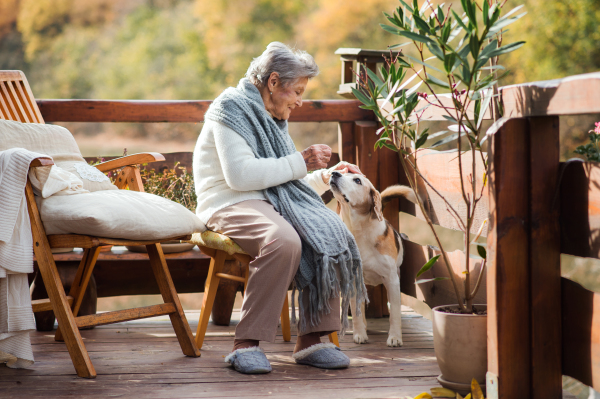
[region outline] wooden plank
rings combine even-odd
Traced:
[[[200,357],[200,353],[199,349],[196,345],[192,332],[186,318],[164,257],[160,244],[151,244],[146,246],[153,272],[157,281],[165,305],[169,304],[174,306],[175,311],[169,315],[174,330],[182,351],[186,356],[195,357]]]
[[[560,235],[558,205],[554,200],[557,194],[559,169],[559,118],[555,116],[529,118],[530,142],[529,146],[530,178],[530,248],[529,252],[531,273],[531,338],[532,384],[533,388],[531,397],[540,399],[561,398],[562,392],[561,349],[561,309]]]
[[[20,71],[16,71],[20,77],[17,80],[22,87],[26,94],[26,99],[34,113],[34,122],[40,123],[44,123],[44,120],[38,107],[33,94],[29,85],[26,77],[24,73]]]
[[[126,166],[142,164],[146,163],[150,163],[158,161],[165,161],[165,158],[161,153],[148,152],[146,153],[139,153],[117,158],[94,165],[97,169],[103,172],[107,172],[116,169]]]
[[[585,384],[591,386],[596,390],[600,390],[600,294],[585,289],[575,282],[562,278],[562,285],[562,373],[575,378]]]
[[[380,151],[375,151],[374,146],[378,138],[376,134],[377,123],[369,121],[361,121],[355,123],[354,130],[354,136],[357,154],[357,164],[363,173],[377,189],[379,186],[379,161]],[[367,286],[367,293],[370,302],[366,309],[366,318],[372,318],[382,317],[389,313],[387,309],[387,298],[383,299],[385,295],[382,284],[377,286]]]
[[[593,162],[569,162],[562,165],[563,172],[560,182],[560,202],[561,252],[572,255],[600,259],[600,242],[597,238],[600,233],[600,166]]]
[[[526,119],[512,119],[505,122],[500,129],[491,135],[489,166],[490,227],[487,244],[488,274],[487,284],[488,324],[488,371],[498,377],[498,399],[532,398],[531,390],[530,315],[529,302],[530,298],[529,251],[529,220],[528,216],[529,192],[529,169],[528,124]]]
[[[338,124],[338,147],[339,155],[341,160],[352,164],[356,164],[356,152],[357,150],[355,145],[354,136],[354,123],[350,122],[342,122]]]
[[[34,313],[46,311],[50,311],[53,309],[49,298],[45,298],[47,299],[42,299],[32,300],[31,303],[32,305],[32,309]],[[73,297],[71,296],[67,296],[67,302],[68,302],[70,306],[73,302]]]
[[[202,122],[206,111],[211,103],[211,100],[169,101],[149,100],[145,101],[137,100],[36,100],[44,119],[48,122],[183,122],[193,123]],[[370,111],[359,108],[361,104],[358,100],[305,100],[300,108],[295,109],[290,118],[290,122],[348,122],[362,120],[374,120],[374,114]]]
[[[80,248],[90,248],[105,245],[129,246],[142,245],[147,245],[160,242],[179,240],[189,240],[191,235],[173,237],[157,240],[131,240],[112,238],[87,236],[83,235],[67,234],[58,234],[56,235],[49,235],[48,238],[51,248],[69,248],[73,247]]]
[[[80,316],[76,318],[76,323],[79,328],[109,324],[133,320],[171,314],[176,312],[175,305],[171,303],[166,303],[162,304],[123,310],[108,312],[92,315]]]
[[[0,79],[0,99],[2,99],[4,109],[10,114],[10,120],[16,121],[23,122],[19,115],[17,111],[7,88],[7,82]]]
[[[30,168],[34,167],[49,166],[54,165],[54,163],[52,159],[50,158],[41,158],[41,157],[33,160],[30,164]]]
[[[462,195],[457,153],[440,153],[434,150],[420,151],[417,160],[417,166],[422,174],[446,199],[461,216],[466,221],[466,209]],[[430,205],[429,216],[435,224],[456,230],[461,230],[456,220],[448,210],[443,200],[427,185],[421,181],[418,185],[424,188]],[[489,199],[487,190],[483,190],[483,198],[478,202],[474,221],[470,233],[477,234],[484,220],[488,218]],[[471,152],[467,152],[462,155],[463,171],[463,179],[467,194],[473,195],[469,181],[469,176],[473,173],[471,168],[473,156]],[[477,188],[475,195],[479,196],[481,192],[481,187],[486,169],[480,153],[476,153],[475,157]],[[483,231],[482,235],[487,237],[487,231]],[[417,211],[418,216],[421,211]]]

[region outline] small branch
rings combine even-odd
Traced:
[[[479,273],[478,279],[474,288],[471,294],[470,295],[470,299],[473,299],[479,290],[483,275],[485,270],[486,264],[487,259],[484,259],[481,266],[480,271],[480,275]]]

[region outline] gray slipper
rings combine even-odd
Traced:
[[[331,343],[321,343],[309,347],[292,355],[296,363],[327,369],[337,369],[346,368],[350,365],[350,360],[338,347]]]
[[[244,374],[262,374],[271,372],[272,370],[271,366],[264,353],[260,347],[251,347],[249,348],[239,349],[231,353],[225,358],[225,362],[231,364],[234,368],[237,371]]]

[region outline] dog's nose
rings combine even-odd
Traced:
[[[342,177],[342,174],[336,171],[335,170],[332,174],[332,178],[338,178]]]

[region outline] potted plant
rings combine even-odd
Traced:
[[[451,267],[451,263],[422,199],[417,195],[418,205],[437,242],[436,253],[418,272],[417,278],[430,269],[441,256],[451,276],[416,280],[417,284],[438,280],[449,280],[456,295],[456,305],[433,308],[434,342],[436,354],[442,374],[438,379],[443,386],[464,392],[470,391],[472,377],[483,385],[487,368],[487,335],[486,306],[473,303],[485,270],[486,256],[485,244],[477,244],[477,254],[472,254],[471,247],[476,211],[486,186],[486,179],[477,179],[477,166],[480,160],[485,169],[488,156],[480,149],[487,137],[482,132],[482,119],[489,112],[495,121],[503,114],[498,95],[498,82],[507,72],[498,62],[499,56],[522,47],[524,41],[503,45],[502,37],[506,27],[524,15],[515,13],[523,6],[516,7],[503,16],[501,14],[505,1],[491,0],[461,0],[462,11],[457,13],[451,6],[434,6],[427,0],[419,6],[418,0],[413,0],[412,5],[400,0],[401,4],[392,15],[385,14],[391,25],[381,25],[384,30],[408,40],[401,44],[390,46],[390,50],[408,45],[415,49],[411,54],[401,52],[395,56],[392,51],[378,74],[370,70],[357,72],[357,89],[353,89],[354,95],[364,104],[360,107],[374,111],[381,125],[375,148],[385,147],[398,153],[400,162],[407,175],[410,186],[418,193],[418,182],[423,182],[441,199],[464,233],[464,278],[462,290]],[[463,207],[450,203],[420,171],[418,160],[421,151],[433,149],[454,142],[459,172]],[[428,107],[441,107],[449,124],[447,130],[431,134],[427,129],[419,129],[419,121]],[[480,258],[479,277],[474,281],[469,258]],[[450,94],[443,97],[436,91],[440,89]],[[417,82],[410,89],[406,88],[412,81]],[[421,85],[425,93],[416,92]]]

